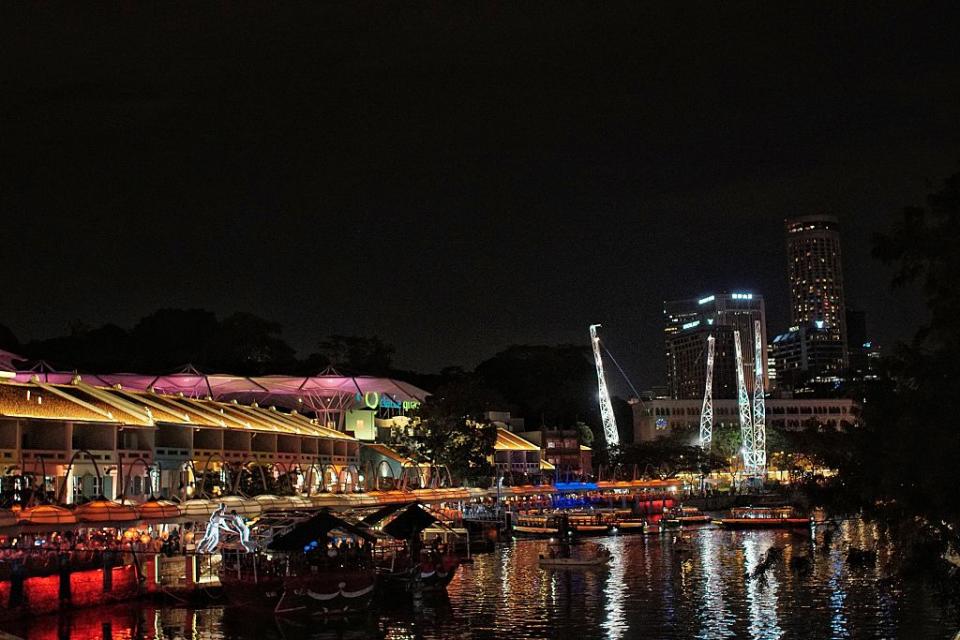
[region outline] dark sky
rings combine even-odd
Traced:
[[[766,295],[771,333],[787,325],[783,217],[827,210],[843,220],[848,304],[867,310],[870,330],[884,343],[909,334],[922,317],[917,296],[887,290],[888,273],[869,258],[870,235],[960,167],[960,20],[950,4],[834,3],[787,8],[785,3],[688,3],[685,9],[600,3],[385,3],[212,3],[144,7],[122,2],[90,4],[3,4],[0,201],[4,273],[0,317],[23,340],[62,333],[71,320],[128,324],[157,307],[205,307],[222,314],[244,309],[283,322],[285,337],[304,354],[326,333],[377,334],[397,345],[399,364],[428,371],[452,363],[470,366],[511,343],[587,342],[587,324],[602,321],[607,342],[641,388],[660,382],[662,365],[660,328],[662,300],[741,288]]]

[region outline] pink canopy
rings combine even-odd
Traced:
[[[151,390],[166,394],[182,394],[189,397],[200,398],[209,396],[218,401],[236,400],[245,403],[257,402],[261,407],[270,405],[320,414],[338,414],[347,409],[367,406],[368,400],[375,393],[382,406],[386,405],[385,399],[389,398],[393,403],[422,402],[429,394],[418,387],[392,379],[366,376],[351,377],[334,374],[326,374],[315,376],[294,376],[276,375],[249,377],[226,374],[200,374],[193,371],[159,376],[128,373],[106,374],[80,374],[84,382],[96,386],[121,386],[126,389],[139,390]],[[16,372],[16,380],[28,383],[35,375],[42,383],[69,384],[78,373],[36,370]]]
[[[24,361],[27,359],[18,355],[2,349],[0,349],[0,371],[16,371],[18,368],[14,365],[14,361]]]

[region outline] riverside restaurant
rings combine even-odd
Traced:
[[[0,617],[55,611],[65,606],[90,606],[156,593],[187,595],[217,583],[217,556],[200,554],[197,546],[212,515],[227,512],[252,522],[271,513],[300,513],[322,510],[354,511],[420,502],[441,508],[475,499],[477,491],[450,486],[449,474],[431,474],[431,482],[419,482],[415,474],[396,475],[389,464],[363,463],[359,440],[298,411],[187,395],[182,393],[89,384],[79,375],[65,383],[48,381],[35,374],[24,382],[6,374],[0,381]]]

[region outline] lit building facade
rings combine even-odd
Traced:
[[[813,423],[832,428],[858,425],[859,407],[853,400],[843,398],[823,399],[766,399],[766,424],[770,427],[789,430],[799,430]],[[670,435],[672,429],[690,432],[691,444],[695,444],[699,434],[701,402],[697,400],[655,399],[633,404],[633,421],[635,442],[647,442]],[[732,399],[714,401],[714,427],[740,428],[737,401]]]
[[[808,215],[785,220],[788,265],[787,270],[790,292],[792,325],[799,326],[813,325],[821,329],[825,329],[840,346],[838,361],[835,368],[844,370],[848,364],[845,302],[839,222],[836,217],[828,215]]]
[[[352,468],[351,482],[355,482],[360,462],[358,441],[295,411],[288,412],[236,402],[224,402],[115,387],[98,387],[84,383],[78,375],[69,385],[43,382],[36,377],[30,382],[0,381],[0,472],[7,477],[27,475],[69,504],[102,495],[112,499],[122,496],[140,502],[151,494],[188,499],[198,478],[229,468],[260,466],[276,474],[299,469],[317,491],[339,481],[345,469]]]
[[[844,372],[838,368],[843,358],[843,345],[836,340],[834,334],[826,329],[812,324],[804,326],[794,326],[789,328],[787,332],[775,336],[772,343],[772,352],[778,377],[778,386],[785,389],[795,389],[807,383],[816,381],[823,382],[835,380]]]
[[[706,346],[708,336],[713,335],[716,341],[713,384],[714,396],[718,398],[736,398],[737,389],[734,343],[734,330],[740,331],[743,359],[744,374],[748,389],[752,393],[755,342],[754,337],[755,320],[760,322],[762,346],[767,344],[764,298],[758,294],[737,292],[711,295],[700,298],[664,302],[664,332],[668,396],[677,399],[703,398],[706,374]],[[760,353],[766,390],[769,385],[766,354]]]
[[[517,434],[540,447],[542,452],[542,458],[565,474],[584,476],[592,474],[592,449],[580,443],[578,429],[542,429],[535,431],[528,431]]]

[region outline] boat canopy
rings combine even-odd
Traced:
[[[290,530],[275,537],[268,545],[269,549],[275,551],[299,551],[314,541],[325,539],[331,531],[336,530],[365,539],[370,542],[376,542],[376,536],[369,532],[333,515],[328,511],[322,511],[309,518],[294,524]]]
[[[410,505],[412,503],[401,503],[389,504],[362,518],[361,523],[365,524],[369,526],[374,526],[398,511]]]
[[[419,504],[412,504],[390,522],[383,527],[383,532],[396,539],[407,540],[417,535],[438,520],[435,517],[422,508]]]

